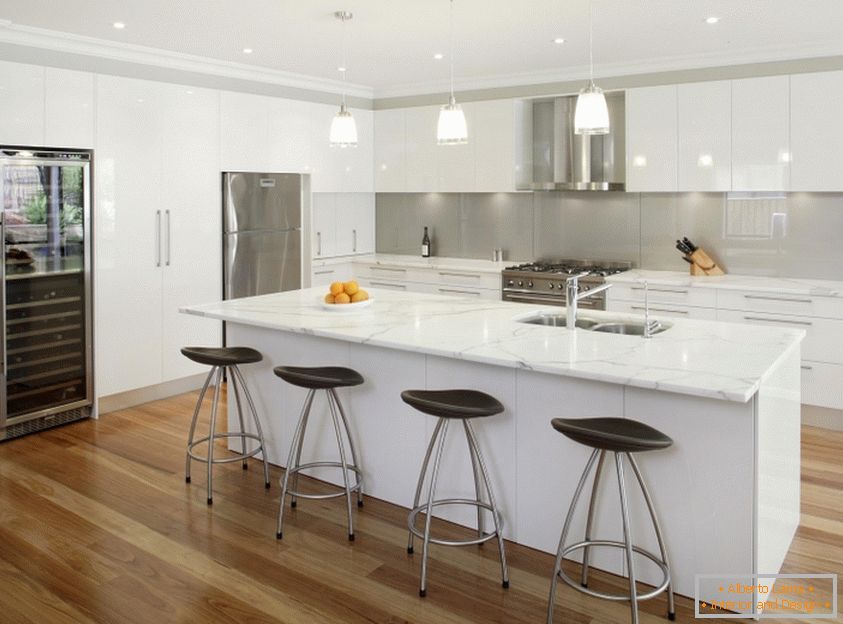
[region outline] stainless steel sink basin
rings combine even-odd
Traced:
[[[585,317],[579,317],[576,322],[576,327],[583,330],[624,335],[644,336],[644,321],[601,319],[596,319]],[[537,313],[527,316],[515,318],[516,322],[554,327],[567,327],[566,314],[550,313]],[[651,332],[651,336],[665,331],[671,327],[670,323],[660,322]]]
[[[645,326],[643,322],[607,322],[594,325],[588,328],[592,331],[606,333],[625,335],[643,336]],[[654,327],[651,331],[651,336],[662,332],[670,327],[662,323]]]
[[[565,314],[542,313],[521,318],[515,319],[519,322],[530,324],[557,327],[566,327],[567,323]],[[599,324],[599,321],[586,318],[578,318],[576,322],[576,327],[583,329],[590,329]]]

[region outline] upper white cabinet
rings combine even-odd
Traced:
[[[626,152],[627,191],[637,191],[669,192],[678,190],[677,144],[678,140],[677,111],[677,85],[662,86],[631,89],[626,92]]]
[[[731,86],[729,81],[716,81],[677,85],[678,110],[677,115],[678,167],[678,191],[729,191],[731,186]]]
[[[374,173],[375,189],[379,192],[403,192],[407,185],[406,142],[406,125],[404,109],[377,110],[374,114]]]
[[[90,73],[51,68],[45,69],[45,144],[52,146],[87,148],[94,148],[94,75]]]
[[[372,112],[356,109],[349,109],[356,122],[358,133],[358,145],[354,147],[334,147],[329,144],[331,122],[338,110],[338,105],[310,104],[311,157],[311,171],[312,175],[311,188],[312,192],[372,192],[374,187],[373,174],[373,149],[374,133]]]
[[[438,190],[438,149],[436,133],[438,120],[439,106],[424,106],[405,109],[406,131],[405,151],[406,155],[406,186],[404,190],[408,192],[434,192]]]
[[[44,145],[45,141],[44,131],[45,117],[45,71],[43,67],[0,61],[0,143],[15,145]]]
[[[474,133],[469,136],[474,145],[475,169],[475,192],[505,192],[514,190],[516,183],[515,169],[516,165],[516,122],[515,111],[518,104],[514,99],[472,102],[470,111]]]
[[[795,191],[843,191],[843,176],[840,171],[843,160],[843,71],[794,75],[790,77],[791,127],[792,156],[791,169],[791,189]]]
[[[790,188],[790,151],[789,76],[773,76],[732,81],[732,191],[784,191]]]

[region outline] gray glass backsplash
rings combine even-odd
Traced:
[[[541,193],[447,194],[377,194],[377,251],[383,253],[419,254],[423,226],[430,226],[434,255],[471,258],[491,258],[494,247],[504,248],[506,260],[531,260],[537,258],[584,258],[630,261],[641,268],[686,271],[687,267],[674,247],[675,240],[685,235],[704,248],[729,272],[742,274],[839,279],[839,266],[843,260],[843,193],[736,194],[712,193],[682,193],[668,194],[547,192]]]

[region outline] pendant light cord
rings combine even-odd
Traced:
[[[453,8],[454,0],[450,0],[450,7],[449,11],[450,15],[450,29],[449,27],[450,47],[450,103],[453,104],[455,100],[454,93],[454,21]]]
[[[594,76],[593,53],[593,2],[589,2],[589,56],[590,78],[590,83],[593,88],[594,85]]]
[[[346,107],[347,73],[347,58],[346,25],[347,18],[343,14],[342,21],[342,60],[341,58],[342,66],[342,80],[343,84],[342,95],[342,107],[344,111]]]

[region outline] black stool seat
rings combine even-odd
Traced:
[[[364,379],[359,373],[352,369],[341,367],[304,367],[280,366],[273,369],[274,374],[291,384],[310,389],[328,389],[332,388],[356,386],[364,383]]]
[[[461,419],[490,416],[504,412],[504,406],[495,398],[482,392],[463,389],[433,391],[425,390],[407,390],[400,393],[403,401],[420,411],[430,415],[446,418],[457,418]]]
[[[671,438],[650,426],[640,422],[623,418],[604,417],[606,418],[569,419],[556,418],[551,421],[552,427],[572,440],[594,448],[618,452],[640,452],[668,448],[673,442]]]
[[[185,347],[181,349],[181,353],[190,359],[198,363],[214,366],[229,366],[234,365],[260,362],[262,359],[262,354],[257,350],[247,347],[224,347],[220,348],[210,347]]]

